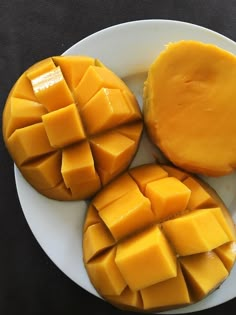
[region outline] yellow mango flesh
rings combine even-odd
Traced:
[[[215,252],[219,257],[223,263],[226,269],[229,271],[231,270],[234,264],[236,257],[236,246],[235,242],[230,242],[228,243],[221,245],[223,246],[218,247],[214,250]]]
[[[78,200],[90,198],[101,188],[127,169],[137,151],[143,128],[143,124],[141,112],[135,96],[121,79],[98,60],[87,56],[54,56],[38,62],[25,71],[19,78],[10,92],[4,108],[2,130],[5,144],[13,160],[27,181],[40,193],[50,198],[58,200]]]
[[[180,266],[178,262],[177,267],[177,273],[176,277],[172,277],[168,280],[159,282],[151,286],[145,288],[141,290],[141,294],[143,302],[143,309],[145,310],[158,309],[163,310],[170,307],[178,307],[179,305],[183,306],[184,304],[188,305],[191,301],[188,290],[187,285]]]
[[[144,89],[144,118],[150,138],[162,151],[173,164],[188,171],[211,176],[221,176],[232,172],[236,165],[236,140],[232,137],[236,132],[236,126],[235,122],[236,114],[235,102],[236,98],[235,84],[236,68],[236,56],[216,46],[195,41],[184,40],[168,44],[161,54],[156,58],[150,67]]]
[[[147,184],[145,191],[146,196],[150,199],[153,209],[158,220],[166,219],[169,215],[170,216],[177,214],[177,213],[185,210],[189,200],[191,191],[180,181],[174,177],[168,177],[153,181]]]
[[[177,273],[176,268],[176,259],[172,250],[170,247],[168,242],[158,226],[154,226],[146,230],[145,230],[137,235],[133,236],[119,244],[118,243],[115,261],[129,288],[133,291],[137,291],[141,289],[176,276]],[[145,268],[145,272],[141,269]]]
[[[213,290],[218,287],[219,283],[220,283],[226,279],[228,275],[228,272],[223,263],[220,259],[213,251],[188,256],[180,258],[180,262],[186,275],[186,280],[190,287],[193,295],[194,299],[198,300],[209,294]]]
[[[171,241],[177,253],[182,256],[189,255],[212,250],[217,247],[225,243],[230,241],[222,226],[218,221],[214,215],[212,214],[211,209],[203,209],[205,210],[191,212],[186,215],[179,217],[175,219],[164,222],[163,225],[164,232]],[[189,242],[185,242],[188,238]],[[221,211],[219,207],[219,211]]]
[[[140,311],[162,311],[184,306],[197,302],[213,291],[228,277],[236,259],[236,233],[233,221],[230,213],[216,193],[206,184],[190,175],[176,168],[170,166],[153,164],[145,164],[130,169],[100,190],[89,204],[84,223],[83,246],[83,252],[84,264],[90,279],[95,288],[104,299],[121,309]],[[189,209],[187,204],[194,204],[196,209]],[[157,216],[159,206],[162,211],[162,216]],[[207,209],[200,206],[208,204]],[[167,201],[163,209],[163,200]],[[159,200],[154,203],[151,199]]]

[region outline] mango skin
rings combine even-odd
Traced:
[[[127,169],[137,151],[143,128],[143,123],[140,108],[134,95],[120,78],[97,59],[87,56],[53,56],[40,61],[33,65],[22,74],[12,88],[7,98],[2,117],[2,129],[4,141],[11,157],[26,180],[40,193],[49,198],[59,200],[80,200],[90,198],[100,189],[114,178]]]
[[[121,309],[142,312],[155,312],[174,309],[195,303],[203,299],[214,291],[229,276],[236,259],[236,233],[235,226],[230,213],[215,191],[205,183],[192,175],[171,165],[144,164],[128,170],[101,190],[89,203],[83,229],[83,256],[84,264],[91,282],[99,294],[108,302]],[[159,214],[157,204],[152,202],[156,195],[155,186],[159,193],[166,188],[160,197],[160,206],[173,202],[178,204],[164,215],[161,206]],[[181,194],[175,195],[176,189],[180,189]],[[174,198],[169,194],[173,191]]]
[[[235,105],[236,99],[235,85],[236,67],[236,56],[214,45],[190,40],[183,40],[177,42],[169,43],[164,50],[160,53],[149,67],[147,78],[144,84],[143,99],[144,104],[143,108],[144,120],[151,140],[174,165],[193,173],[216,177],[232,173],[236,167],[236,141],[233,136],[236,132],[236,109]]]

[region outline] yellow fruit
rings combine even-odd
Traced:
[[[150,137],[154,144],[158,146],[170,161],[177,166],[188,171],[211,176],[221,176],[232,172],[236,167],[236,140],[232,135],[236,134],[236,108],[235,104],[236,100],[235,80],[236,74],[236,56],[216,46],[195,41],[183,41],[168,44],[166,48],[156,59],[149,68],[147,79],[144,86],[144,120]]]
[[[3,135],[6,146],[11,156],[24,177],[36,190],[47,197],[59,200],[78,200],[91,197],[102,187],[127,168],[135,155],[141,135],[143,126],[141,112],[135,97],[123,81],[98,60],[85,56],[54,56],[38,62],[23,73],[12,88],[5,105],[3,116]]]
[[[171,309],[191,304],[201,300],[217,288],[228,277],[236,259],[236,231],[231,215],[219,197],[208,185],[187,173],[168,165],[146,164],[128,170],[97,193],[89,205],[84,223],[83,236],[83,260],[89,277],[96,290],[105,300],[122,309],[128,309],[136,311],[158,311]]]

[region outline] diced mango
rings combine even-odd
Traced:
[[[188,256],[180,258],[180,262],[185,272],[186,279],[190,288],[190,291],[194,298],[194,300],[198,300],[210,293],[210,291],[215,290],[228,275],[228,272],[224,265],[217,255],[214,252],[210,251],[208,252]]]
[[[126,283],[123,278],[115,262],[115,250],[114,248],[110,250],[99,256],[95,259],[89,262],[86,266],[88,272],[92,275],[91,279],[94,286],[105,295],[120,295],[126,286]]]
[[[217,207],[218,208],[213,208],[209,209],[209,210],[215,217],[221,226],[224,231],[227,235],[230,241],[234,241],[236,240],[235,233],[235,229],[234,225],[232,229],[232,227],[229,223],[229,219],[227,215],[225,215],[225,213],[221,208]]]
[[[135,151],[135,142],[132,140],[118,133],[110,131],[110,133],[106,133],[95,137],[91,139],[91,146],[94,157],[96,161],[97,167],[106,170],[110,173],[115,173],[115,172],[124,170],[128,165],[127,161],[130,161],[131,156],[133,156]]]
[[[48,189],[44,189],[40,190],[41,189],[37,190],[42,194],[48,197],[49,198],[64,201],[74,200],[73,196],[72,195],[71,190],[66,187],[64,181],[62,180],[59,184],[52,188]]]
[[[143,124],[139,121],[137,122],[132,123],[134,124],[127,124],[117,127],[115,130],[127,137],[137,142],[139,142],[139,141],[143,127]]]
[[[117,305],[121,308],[133,310],[140,309],[142,309],[142,299],[139,291],[131,291],[129,287],[127,286],[122,292],[120,295],[106,295],[105,298],[113,304]]]
[[[25,71],[16,82],[11,91],[10,94],[13,97],[20,98],[28,100],[37,101],[37,99],[34,93],[31,82],[26,75]]]
[[[69,87],[73,89],[77,86],[80,81],[85,73],[88,67],[95,64],[95,59],[91,57],[85,56],[54,56],[53,60],[57,66],[60,66],[61,70],[66,81]]]
[[[81,115],[86,127],[87,131],[91,135],[113,128],[124,122],[130,114],[129,108],[119,89],[113,89],[101,88],[85,105],[81,110]],[[96,105],[99,104],[99,106]],[[100,117],[100,119],[97,118]]]
[[[187,177],[183,182],[191,191],[191,195],[189,200],[187,208],[191,210],[201,208],[214,207],[216,204],[215,200],[211,197],[209,193],[199,184],[199,182],[191,177]]]
[[[56,67],[56,68],[48,72],[44,73],[37,77],[31,80],[32,85],[35,95],[39,102],[43,104],[47,109],[50,112],[74,103],[74,100],[61,71],[60,67]]]
[[[56,68],[56,66],[53,61],[51,57],[50,57],[48,58],[47,58],[38,62],[32,66],[26,71],[26,75],[29,80],[32,80],[39,76]]]
[[[143,303],[143,310],[150,310],[158,308],[162,309],[161,308],[165,309],[167,305],[170,307],[176,307],[190,304],[191,300],[185,280],[180,266],[178,262],[177,267],[177,276],[157,283],[141,290],[141,294]]]
[[[178,179],[181,181],[182,181],[188,177],[188,174],[185,172],[175,167],[167,165],[162,165],[162,167],[166,172],[167,170],[168,176],[177,178]]]
[[[130,93],[130,92],[125,86],[123,87],[121,86],[120,88],[122,92],[123,98],[125,99],[126,103],[129,108],[129,114],[126,119],[125,121],[127,122],[130,121],[135,121],[140,119],[141,117],[140,109],[137,101],[134,95]]]
[[[134,189],[138,189],[136,184],[130,176],[126,173],[122,175],[117,179],[118,180],[113,181],[107,185],[105,190],[100,193],[97,194],[93,200],[93,204],[98,211],[102,210],[104,207],[121,197],[127,193]]]
[[[76,177],[75,175],[75,180],[70,188],[72,194],[73,200],[82,200],[87,199],[94,196],[96,192],[100,190],[101,188],[101,181],[99,175],[95,172],[94,176],[92,178],[88,179],[84,178],[83,180],[81,177],[79,177],[76,182]],[[83,172],[81,169],[81,173]]]
[[[45,114],[47,112],[44,106],[38,102],[12,97],[10,102],[10,108],[8,120],[9,120],[7,127],[6,133],[7,139],[14,131],[14,130],[28,126],[28,125],[37,123],[42,121],[42,120],[41,116]]]
[[[226,269],[230,272],[235,262],[236,258],[236,243],[234,242],[229,242],[227,243],[222,245],[218,247],[214,250],[215,252],[219,257],[223,263]]]
[[[80,200],[93,197],[101,187],[106,185],[128,168],[137,150],[142,133],[143,125],[141,110],[135,96],[121,79],[104,65],[100,60],[87,56],[53,56],[40,61],[29,68],[19,77],[9,94],[4,107],[2,123],[3,138],[9,152],[25,179],[40,193],[50,198],[58,200]],[[80,99],[87,100],[81,106]],[[52,169],[45,175],[50,164]],[[58,154],[50,155],[55,150]],[[52,156],[59,156],[54,160]]]
[[[43,122],[28,126],[27,127],[15,130],[13,134],[9,137],[8,142],[8,146],[9,150],[15,158],[16,164],[20,166],[24,163],[29,161],[35,158],[40,157],[45,154],[49,153],[55,150],[50,144],[44,127]],[[37,138],[37,145],[35,142]]]
[[[85,232],[83,239],[83,243],[84,257],[86,263],[92,258],[96,255],[100,253],[102,251],[110,247],[114,244],[114,240],[104,224],[102,222],[98,222],[100,223],[93,224],[89,226]]]
[[[156,225],[118,244],[115,261],[123,277],[129,286],[131,290],[136,291],[152,285],[158,282],[166,280],[176,276],[177,274],[176,259],[173,252],[159,227]]]
[[[89,226],[97,223],[101,222],[101,218],[99,217],[98,212],[95,207],[91,204],[90,204],[86,214],[85,223],[84,221],[83,231],[85,232]]]
[[[86,138],[83,127],[77,108],[75,104],[70,105],[65,107],[46,114],[42,116],[42,118],[51,146],[57,148],[62,148],[66,146],[82,140]]]
[[[118,88],[122,90],[124,89],[128,91],[127,87],[113,72],[108,69],[104,67],[94,66],[89,66],[83,77],[79,83],[75,90],[75,97],[77,98],[80,109],[102,88]]]
[[[96,172],[92,155],[88,142],[84,141],[83,143],[72,145],[63,149],[62,156],[62,168],[61,170],[63,178],[67,187],[70,188],[77,185],[79,183],[83,183],[93,179],[95,176]]]
[[[153,213],[151,209],[150,201],[141,194],[137,187],[127,193],[106,206],[102,210],[98,211],[100,216],[107,226],[115,239],[120,239],[132,233],[136,230],[138,230],[148,225],[154,221],[154,217]]]
[[[194,254],[203,252],[211,250],[229,241],[229,239],[222,226],[213,213],[212,215],[211,209],[206,209],[204,210],[191,212],[186,215],[164,222],[162,226],[166,235],[173,245],[177,253],[182,256]]]
[[[183,183],[174,177],[168,177],[160,179],[148,183],[146,187],[145,194],[150,200],[154,211],[158,220],[162,220],[167,217],[175,215],[179,212],[181,212],[185,210],[189,200],[191,192]]]
[[[156,164],[147,164],[133,168],[128,172],[135,181],[139,187],[143,194],[144,192],[145,194],[146,185],[149,183],[168,176],[167,172],[162,169],[162,167]]]
[[[28,181],[33,183],[33,186],[40,190],[49,189],[56,186],[63,180],[62,177],[60,169],[61,161],[61,156],[59,152],[53,152],[46,157],[39,159],[36,160],[30,163],[28,163],[22,166],[22,172],[24,176]]]
[[[228,276],[236,260],[235,226],[230,213],[214,190],[199,179],[197,183],[201,184],[200,194],[196,193],[195,185],[188,187],[183,183],[190,175],[172,167],[153,164],[148,164],[132,167],[103,188],[90,202],[84,224],[83,239],[90,228],[92,242],[83,247],[84,262],[90,279],[96,290],[105,300],[122,309],[141,312],[149,311],[153,312],[173,309],[197,302],[216,289]],[[110,290],[114,292],[117,280],[108,277],[101,267],[103,275],[99,278],[99,270],[95,266],[91,272],[90,267],[94,262],[105,268],[105,257],[113,251],[115,264],[125,284],[123,290],[117,285],[117,293],[106,293]],[[151,198],[155,199],[155,193],[165,200],[169,200],[161,221],[156,214]],[[206,204],[204,200],[211,200],[211,208],[190,210],[186,207],[191,197],[192,187],[196,204]],[[152,186],[153,195],[146,195],[148,185],[168,180],[159,186]],[[180,211],[169,213],[173,203],[177,203]],[[102,241],[112,238],[113,242]],[[195,180],[195,176],[190,178]],[[99,229],[100,224],[103,228]],[[178,179],[174,177],[175,173]]]

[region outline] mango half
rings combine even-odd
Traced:
[[[107,301],[119,308],[136,311],[158,311],[167,310],[188,305],[199,301],[215,290],[228,277],[236,259],[236,231],[230,213],[214,190],[198,179],[172,166],[152,164],[145,164],[128,170],[106,186],[94,197],[89,205],[84,223],[83,238],[83,258],[86,269],[91,282],[99,294]]]
[[[120,78],[98,60],[87,56],[55,56],[43,60],[35,64],[23,73],[12,88],[6,102],[3,114],[3,135],[6,146],[15,163],[27,181],[40,193],[50,198],[60,200],[77,200],[89,198],[105,185],[129,166],[136,152],[142,132],[143,125],[141,113],[136,99],[134,95]]]
[[[235,87],[236,67],[236,56],[214,45],[190,40],[184,40],[168,44],[164,50],[160,53],[149,67],[148,74],[144,87],[144,120],[150,137],[154,144],[158,146],[168,159],[177,166],[190,172],[211,176],[222,176],[233,172],[236,168],[236,125],[236,91]]]

